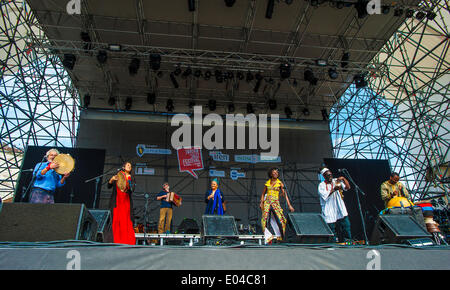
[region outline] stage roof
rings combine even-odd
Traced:
[[[295,1],[290,5],[276,0],[271,20],[265,17],[268,1],[236,1],[233,7],[226,7],[225,1],[195,1],[196,9],[190,13],[187,1],[153,1],[131,0],[81,1],[81,14],[68,15],[67,0],[42,1],[27,0],[50,42],[41,48],[52,53],[57,53],[63,59],[64,54],[74,54],[77,58],[74,69],[69,72],[82,98],[88,93],[91,98],[89,108],[124,109],[126,97],[132,97],[131,110],[166,112],[166,103],[168,99],[174,100],[174,112],[190,112],[189,102],[194,100],[196,105],[207,105],[210,98],[217,101],[217,114],[228,113],[228,104],[235,103],[236,113],[246,113],[247,103],[252,103],[256,113],[279,113],[284,117],[284,106],[290,106],[293,112],[292,118],[322,119],[321,110],[332,106],[352,82],[355,74],[366,72],[368,63],[374,58],[386,42],[403,23],[405,17],[396,17],[393,12],[359,18],[354,6],[338,9],[327,2],[317,7],[311,6],[309,1]],[[208,70],[213,73],[210,80],[192,75],[184,79],[182,75],[189,66],[193,72],[198,68],[204,73]],[[290,78],[280,81],[279,65],[287,61],[293,66]],[[161,76],[150,68],[150,53],[161,55]],[[214,76],[216,69],[224,73],[233,71],[234,77],[217,84]],[[319,83],[315,86],[304,80],[304,71],[310,67]],[[255,93],[256,79],[247,82],[245,78],[249,70],[254,77],[259,72],[264,77]],[[130,75],[128,67],[133,58],[140,59],[140,67],[136,75]],[[176,77],[180,88],[175,88],[169,76],[179,64],[182,74]],[[101,66],[96,57],[100,50],[107,51],[108,61]],[[345,69],[341,69],[341,58],[346,51],[350,53],[349,64]],[[147,95],[150,91],[156,94],[156,105],[147,104]],[[333,80],[328,76],[328,69],[337,67],[339,77]],[[123,47],[119,53],[107,50],[109,44],[119,44]],[[277,110],[268,110],[268,99],[277,99]],[[87,32],[91,41],[89,48],[81,38],[81,32]],[[327,66],[317,66],[317,59],[326,60]],[[414,6],[420,1],[403,1],[403,4]],[[109,105],[108,100],[111,96],[117,99],[114,106]],[[307,106],[311,114],[305,117],[301,112]],[[242,72],[245,79],[240,80],[236,77],[238,72]]]

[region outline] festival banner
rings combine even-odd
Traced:
[[[201,148],[199,147],[190,147],[186,148],[181,148],[177,149],[177,153],[179,168],[180,172],[185,172],[185,171],[192,175],[194,178],[198,178],[197,174],[193,171],[196,170],[202,170],[203,168],[203,163],[202,159]]]
[[[171,150],[169,149],[155,148],[157,147],[156,145],[152,145],[138,144],[136,148],[136,152],[139,157],[141,157],[145,154],[157,154],[168,155],[172,154]]]

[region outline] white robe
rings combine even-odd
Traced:
[[[326,223],[334,223],[338,220],[343,218],[348,215],[345,204],[338,191],[334,191],[335,185],[341,185],[343,190],[346,191],[348,190],[343,182],[339,182],[335,177],[330,185],[324,181],[319,184],[318,189],[322,211],[322,215],[324,218]],[[329,193],[333,191],[332,195]]]

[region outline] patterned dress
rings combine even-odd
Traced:
[[[266,191],[264,202],[264,209],[262,215],[262,228],[264,232],[266,243],[270,242],[275,238],[278,240],[282,240],[285,235],[286,223],[286,219],[283,213],[283,210],[280,205],[279,199],[279,195],[281,188],[282,183],[278,178],[273,186],[271,184],[271,178],[265,184],[267,190]],[[274,234],[269,230],[269,222],[272,227]]]

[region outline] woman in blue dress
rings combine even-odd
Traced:
[[[205,214],[214,215],[223,215],[226,209],[224,207],[224,196],[223,194],[218,187],[219,183],[217,179],[213,179],[211,183],[211,189],[206,192],[205,195],[205,203],[207,203]]]

